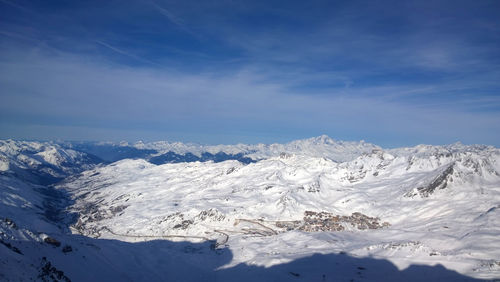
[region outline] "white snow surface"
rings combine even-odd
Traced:
[[[246,165],[235,161],[154,165],[144,160],[124,160],[105,166],[99,166],[69,177],[55,187],[59,193],[68,195],[69,199],[58,201],[52,188],[33,184],[10,172],[12,167],[36,170],[42,163],[64,168],[65,159],[77,163],[84,154],[47,143],[15,141],[0,141],[0,243],[0,280],[12,281],[43,280],[42,271],[49,269],[42,257],[74,281],[198,281],[360,281],[471,281],[475,279],[500,279],[500,154],[500,150],[491,146],[454,144],[445,146],[420,145],[415,147],[384,150],[377,146],[361,142],[340,142],[322,136],[281,145],[262,145],[263,150],[245,149],[225,152],[233,153],[254,151],[260,161]],[[305,211],[323,212],[346,217],[356,212],[390,223],[385,228],[361,230],[346,223],[342,231],[305,232],[296,228],[282,228],[282,223],[303,222]],[[56,213],[64,219],[56,223],[48,217],[47,211]],[[48,237],[55,238],[63,244],[55,246],[43,242]],[[64,222],[71,222],[71,232],[66,232]],[[62,251],[67,245],[73,248],[68,252]],[[215,249],[210,249],[211,242],[215,242]],[[338,147],[338,154],[330,145]]]
[[[349,162],[337,163],[328,159],[294,155],[283,155],[247,165],[235,161],[154,165],[142,160],[125,160],[86,172],[81,176],[59,186],[73,195],[76,201],[71,210],[81,215],[74,231],[89,236],[134,242],[161,238],[197,240],[202,237],[215,240],[228,246],[235,256],[226,268],[243,262],[267,267],[316,253],[347,252],[356,256],[368,256],[387,259],[403,269],[412,264],[439,264],[467,275],[479,278],[494,278],[500,275],[500,248],[500,222],[500,151],[494,147],[454,145],[441,147],[425,146],[385,151],[376,149]],[[295,230],[287,231],[276,227],[276,221],[302,220],[305,211],[326,212],[341,215],[348,215],[357,212],[389,222],[391,227],[374,230],[358,230],[352,227],[344,231],[307,233]],[[428,195],[420,194],[417,188],[428,185],[451,168],[452,172],[446,175],[447,187],[438,187]],[[98,209],[88,210],[89,205],[97,204]]]
[[[34,171],[55,177],[64,177],[82,170],[94,168],[94,166],[89,160],[87,154],[70,149],[64,148],[57,144],[50,142],[22,141],[7,140],[0,140],[0,172],[18,172],[24,170],[29,170]]]

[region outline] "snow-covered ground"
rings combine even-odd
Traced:
[[[460,144],[444,146],[420,146],[387,150],[362,142],[341,142],[323,136],[280,145],[256,145],[243,153],[261,161],[246,165],[234,160],[222,162],[197,162],[154,165],[143,159],[126,159],[107,165],[101,165],[68,177],[54,187],[39,186],[6,173],[1,175],[0,233],[2,240],[0,264],[6,266],[0,272],[0,278],[16,280],[41,275],[47,271],[56,276],[59,270],[74,281],[107,280],[241,281],[360,281],[468,281],[500,278],[500,149],[488,146],[467,146]],[[251,145],[219,146],[231,154],[242,153],[242,147]],[[48,237],[58,239],[60,246],[46,242]],[[71,251],[63,252],[65,245],[71,246]],[[22,267],[30,270],[20,273]]]
[[[44,183],[52,182],[74,174],[84,170],[90,169],[96,166],[100,160],[94,156],[68,148],[64,148],[57,144],[50,142],[16,141],[11,140],[0,140],[0,172],[7,174],[11,174],[16,175],[20,178],[31,182]]]

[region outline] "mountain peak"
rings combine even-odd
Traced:
[[[336,143],[336,141],[328,136],[329,135],[321,135],[320,136],[311,138],[312,139],[314,143],[321,144],[332,144]]]

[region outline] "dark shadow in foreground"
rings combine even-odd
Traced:
[[[482,281],[465,276],[441,266],[413,265],[400,271],[396,266],[387,260],[370,258],[357,258],[344,253],[336,254],[317,254],[267,268],[259,266],[243,264],[225,268],[234,257],[229,248],[216,249],[214,241],[198,243],[159,240],[131,243],[116,240],[94,239],[78,235],[50,235],[61,244],[3,240],[11,246],[0,245],[0,279],[19,276],[24,277],[19,273],[26,273],[26,279],[35,278],[46,281],[67,281],[66,277],[72,281],[256,281],[427,281]]]
[[[394,264],[387,260],[370,258],[357,258],[342,253],[340,254],[317,254],[267,268],[242,264],[224,270],[219,272],[217,277],[222,281],[338,281],[441,281],[485,281],[465,276],[455,271],[446,268],[441,265],[432,266],[422,265],[412,265],[403,270],[399,270]]]

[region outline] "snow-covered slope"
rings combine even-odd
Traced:
[[[69,175],[72,175],[81,171],[90,169],[102,161],[94,156],[78,151],[61,147],[60,145],[49,142],[36,142],[5,140],[0,140],[0,173],[17,175],[21,180],[39,183],[48,183],[57,181]]]
[[[63,208],[71,204],[63,191],[56,191],[51,188],[22,181],[11,175],[0,175],[0,281],[162,281],[166,280],[181,281],[198,281],[203,280],[216,281],[214,269],[229,262],[231,257],[229,252],[211,249],[212,242],[190,243],[176,243],[169,241],[153,241],[133,244],[115,240],[99,240],[72,234],[67,231],[66,220],[72,220],[74,215],[66,213]]]
[[[376,256],[386,258],[402,268],[412,264],[441,264],[471,276],[491,278],[500,276],[500,251],[492,246],[500,246],[500,151],[494,147],[454,145],[447,146],[422,146],[384,151],[377,148],[348,162],[337,163],[329,159],[287,154],[246,165],[236,161],[168,164],[157,166],[142,160],[126,160],[85,172],[80,177],[69,179],[58,187],[71,193],[76,202],[70,209],[81,216],[73,227],[74,232],[97,238],[110,238],[134,242],[153,239],[167,239],[216,240],[218,245],[228,245],[235,255],[231,265],[243,262],[269,266],[315,253],[346,252],[360,256]]]
[[[445,146],[421,146],[387,150],[362,142],[342,142],[322,136],[286,144],[213,146],[195,150],[191,145],[177,144],[179,154],[222,153],[250,157],[261,160],[247,164],[238,161],[177,163],[156,165],[148,161],[152,156],[175,150],[164,145],[165,152],[146,144],[120,144],[132,158],[97,167],[90,156],[68,145],[35,142],[1,141],[0,152],[2,172],[0,176],[0,280],[85,281],[257,281],[359,281],[474,281],[478,279],[498,279],[500,275],[500,204],[500,150],[493,147],[456,144]],[[55,187],[39,185],[39,176],[67,177]],[[111,157],[120,157],[120,151],[113,147]]]

